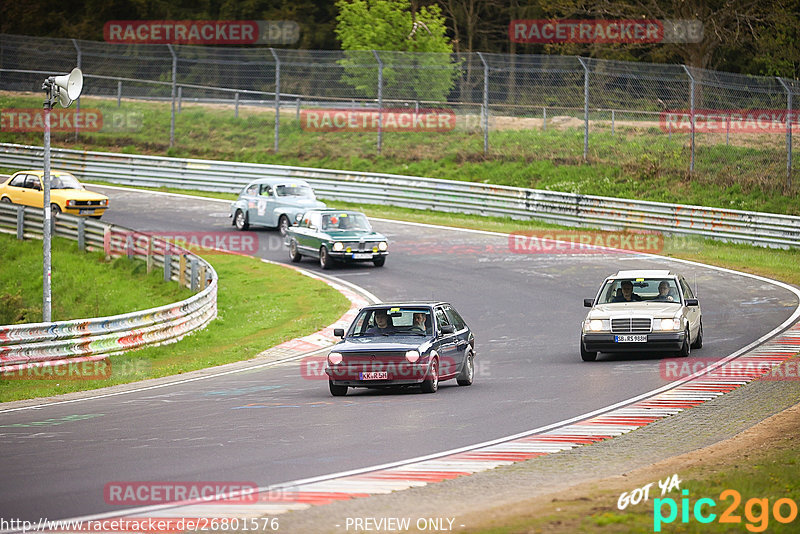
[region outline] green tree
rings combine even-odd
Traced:
[[[337,5],[339,12],[335,31],[346,57],[340,62],[344,68],[343,81],[368,98],[377,96],[377,62],[371,50],[382,51],[384,95],[388,98],[413,99],[435,101],[445,101],[460,73],[460,64],[452,59],[452,44],[446,34],[445,20],[438,6],[429,6],[413,9],[410,0],[338,0]]]

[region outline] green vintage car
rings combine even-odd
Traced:
[[[289,255],[292,262],[298,262],[305,256],[319,259],[320,266],[324,269],[329,269],[337,262],[372,262],[377,268],[384,265],[388,251],[388,242],[385,236],[373,230],[366,216],[362,213],[356,211],[323,209],[306,211],[297,225],[288,228],[285,242],[289,249]]]

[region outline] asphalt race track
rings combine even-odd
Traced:
[[[0,488],[0,516],[29,520],[66,518],[120,510],[105,503],[103,487],[111,481],[248,481],[263,486],[409,458],[497,438],[577,416],[668,384],[659,374],[660,358],[601,355],[596,363],[581,362],[578,347],[583,297],[593,297],[604,276],[623,268],[670,268],[679,270],[698,287],[705,328],[705,346],[689,358],[722,358],[766,334],[790,316],[799,302],[792,292],[769,283],[728,272],[641,255],[613,253],[575,254],[522,254],[510,252],[507,237],[375,220],[373,225],[390,238],[390,254],[385,267],[343,266],[328,273],[362,287],[384,300],[435,299],[451,301],[476,333],[476,379],[472,387],[458,387],[453,380],[442,384],[438,393],[353,391],[343,398],[332,398],[324,381],[303,378],[297,362],[150,390],[31,409],[0,412],[0,445],[3,467]],[[112,206],[103,220],[144,231],[236,232],[228,217],[228,203],[95,187],[110,196]],[[290,264],[282,239],[276,231],[257,229],[260,257]],[[299,266],[320,272],[315,261],[305,259]]]

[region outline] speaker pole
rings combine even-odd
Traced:
[[[47,91],[47,98],[44,104],[44,151],[43,174],[43,246],[43,322],[51,322],[51,247],[52,211],[50,207],[50,132],[51,128],[50,115],[53,104],[54,80],[52,77],[47,79],[42,87]]]

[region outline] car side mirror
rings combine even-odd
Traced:
[[[695,298],[686,298],[685,301],[686,306],[690,306],[693,307],[699,306],[699,300]]]
[[[455,331],[455,327],[452,325],[442,325],[441,328],[441,332],[444,334],[453,334]]]
[[[594,299],[584,299],[584,307],[589,307],[590,309],[593,305],[593,303]]]
[[[344,331],[344,329],[340,328],[335,328],[333,332],[335,337],[338,337],[343,338],[345,334]]]

